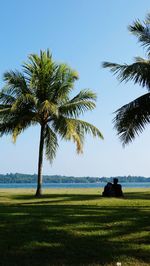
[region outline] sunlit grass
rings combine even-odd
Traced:
[[[109,266],[116,265],[116,262],[122,262],[122,266],[150,266],[150,191],[147,189],[131,189],[125,190],[125,198],[121,199],[109,198],[105,198],[101,197],[101,189],[49,189],[44,191],[44,196],[38,199],[34,198],[34,189],[2,189],[0,195],[0,265],[22,265],[26,266],[31,265],[41,265],[45,266],[52,265],[102,265]]]

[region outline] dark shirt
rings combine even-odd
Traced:
[[[115,196],[115,195],[112,184],[110,183],[108,183],[104,188],[104,190],[102,194],[102,196],[106,197],[110,197]]]
[[[113,184],[112,187],[113,185],[113,189],[115,193],[116,198],[117,197],[122,197],[123,196],[122,187],[120,184]]]

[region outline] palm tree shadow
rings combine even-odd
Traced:
[[[149,218],[142,208],[138,208],[128,207],[124,208],[117,206],[116,207],[88,205],[62,205],[49,205],[43,203],[42,205],[27,205],[29,204],[8,206],[5,204],[0,206],[1,223],[2,229],[0,235],[0,253],[2,265],[41,265],[41,261],[43,266],[52,265],[102,265],[111,263],[116,261],[118,257],[128,254],[128,257],[139,259],[146,263],[150,262],[150,258],[146,250],[141,249],[139,254],[133,245],[134,241],[137,246],[136,240],[131,234],[147,229],[149,225]],[[131,235],[131,242],[122,242],[121,238],[127,235]],[[150,243],[148,238],[140,239],[140,243]]]
[[[28,202],[22,203],[25,204],[29,204],[29,205],[34,203],[36,199],[37,204],[42,204],[58,202],[68,202],[72,201],[77,202],[91,201],[98,200],[102,199],[102,196],[97,194],[93,195],[75,194],[45,194],[38,198],[34,198],[36,197],[32,195],[15,195],[11,196],[13,199],[22,201],[23,200],[33,200]]]
[[[22,201],[26,200],[30,202],[25,202],[25,204],[32,204],[36,201],[35,200],[37,201],[37,204],[42,204],[60,202],[66,202],[73,201],[77,202],[79,201],[84,203],[84,201],[90,201],[99,200],[103,199],[101,192],[100,192],[96,194],[64,194],[66,193],[60,194],[56,194],[58,193],[52,194],[43,194],[41,197],[37,198],[36,199],[35,195],[26,194],[18,195],[11,195],[11,198]],[[146,191],[147,192],[141,191],[143,192],[137,191],[139,192],[124,192],[124,197],[118,199],[127,199],[131,200],[133,199],[150,200],[150,193]],[[110,197],[109,197],[104,197],[109,200],[113,199]],[[31,201],[32,199],[33,201],[33,202]]]
[[[130,199],[139,199],[146,200],[150,200],[150,193],[148,192],[143,192],[145,191],[139,192],[140,191],[136,192],[125,192],[125,198]]]

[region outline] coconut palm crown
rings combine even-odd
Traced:
[[[70,93],[74,87],[74,83],[78,78],[78,74],[65,64],[57,64],[52,60],[52,56],[48,50],[46,51],[41,51],[39,56],[36,54],[31,54],[28,58],[28,62],[23,64],[23,68],[22,72],[16,71],[11,71],[4,73],[4,77],[5,85],[0,94],[0,136],[7,134],[12,134],[14,142],[16,140],[17,136],[30,126],[40,124],[40,130],[39,158],[38,165],[38,178],[36,196],[41,196],[42,178],[42,173],[43,151],[45,148],[46,157],[51,163],[55,157],[58,146],[58,136],[66,140],[72,140],[76,143],[77,151],[78,153],[82,152],[84,139],[86,133],[90,133],[94,136],[97,136],[102,139],[103,137],[100,131],[94,126],[78,118],[82,114],[86,111],[91,110],[95,108],[96,95],[90,90],[81,90],[75,97],[71,98]]]
[[[143,23],[138,20],[136,20],[133,24],[129,26],[129,31],[137,37],[141,45],[146,49],[147,59],[144,59],[140,57],[135,57],[135,62],[129,65],[127,64],[122,65],[114,63],[104,62],[103,65],[104,68],[109,68],[113,73],[117,75],[118,79],[122,82],[123,81],[127,82],[132,81],[135,83],[147,88],[148,92],[144,95],[123,106],[116,111],[116,115],[113,121],[123,145],[127,144],[133,140],[135,136],[142,132],[147,124],[150,123],[150,13],[148,15]]]

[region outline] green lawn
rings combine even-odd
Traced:
[[[38,200],[33,197],[35,191],[31,189],[21,190],[23,189],[2,189],[0,192],[0,266],[7,266],[12,265],[30,266],[67,265],[116,265],[116,262],[122,262],[122,266],[146,266],[150,265],[150,191],[147,189],[129,189],[125,191],[125,199],[101,198],[101,189],[50,189],[45,191],[45,195]]]

